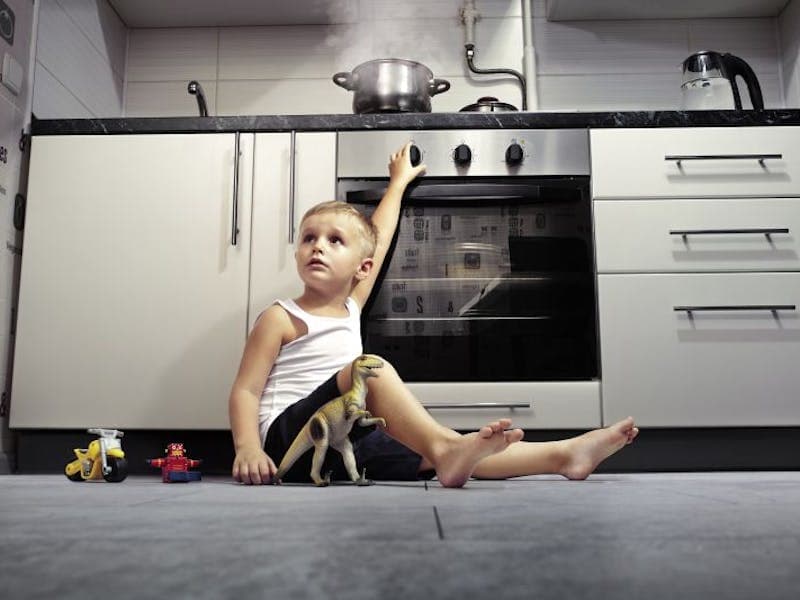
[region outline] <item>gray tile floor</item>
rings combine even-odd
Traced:
[[[598,474],[581,483],[545,476],[502,481],[472,481],[462,490],[443,489],[435,483],[384,483],[365,488],[340,485],[321,490],[308,486],[246,487],[218,477],[190,484],[162,484],[158,477],[130,477],[119,485],[102,482],[74,483],[59,475],[0,475],[0,596],[7,598],[187,598],[534,598],[719,598],[764,599],[800,597],[800,472],[755,472],[751,473]]]

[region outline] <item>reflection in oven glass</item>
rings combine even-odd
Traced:
[[[404,207],[390,259],[380,285],[365,314],[365,351],[384,355],[402,368],[402,377],[408,381],[492,381],[593,379],[598,376],[595,297],[589,205],[581,202],[528,203],[509,205],[457,205]]]

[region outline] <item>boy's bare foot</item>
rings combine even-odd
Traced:
[[[435,462],[437,477],[440,483],[445,487],[462,487],[469,479],[478,462],[488,456],[505,450],[510,444],[520,441],[523,436],[523,431],[519,429],[508,430],[512,420],[503,419],[489,424],[477,431],[454,438],[449,443],[439,454]]]
[[[605,428],[593,430],[582,435],[564,441],[566,449],[566,461],[559,474],[571,479],[576,480],[586,479],[596,468],[601,462],[634,440],[639,432],[631,416]]]

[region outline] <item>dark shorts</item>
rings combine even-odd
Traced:
[[[365,468],[367,478],[377,480],[410,481],[431,477],[433,472],[419,472],[421,459],[419,455],[374,426],[362,427],[356,423],[349,434],[359,473]],[[264,447],[265,451],[278,466],[285,453],[299,432],[316,410],[327,402],[340,395],[335,374],[308,396],[289,407],[273,422],[268,431]],[[287,482],[311,482],[310,474],[314,448],[307,451],[291,468],[281,480]],[[339,452],[329,447],[321,472],[322,476],[331,471],[331,480],[350,480]]]

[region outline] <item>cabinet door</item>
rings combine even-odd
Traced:
[[[800,426],[800,402],[797,391],[800,387],[800,273],[721,273],[717,274],[598,275],[598,286],[602,377],[602,404],[606,424],[632,414],[642,426],[684,427],[703,426]]]
[[[600,273],[643,272],[752,271],[787,271],[800,269],[800,205],[797,199],[777,198],[752,199],[620,200],[595,201],[593,206],[596,246],[597,268]]]
[[[788,197],[800,196],[800,145],[797,128],[789,126],[731,127],[593,130],[591,134],[592,188],[594,199],[641,198]]]
[[[105,426],[125,428],[227,429],[227,396],[241,356],[245,332],[250,234],[250,191],[248,162],[252,162],[252,135],[241,135],[239,197],[234,199],[236,134],[36,137],[33,142],[19,309],[11,419],[12,426],[78,428]],[[238,212],[238,235],[234,244],[233,233],[235,208]]]
[[[274,133],[256,134],[254,167],[252,260],[250,294],[249,328],[263,309],[276,299],[298,296],[302,290],[302,285],[296,270],[294,256],[296,231],[304,212],[317,203],[335,199],[336,174],[335,149],[336,134],[329,132],[294,133]]]

